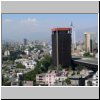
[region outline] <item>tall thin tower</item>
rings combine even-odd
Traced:
[[[74,47],[73,48],[75,51],[76,45],[76,40],[75,27],[73,25],[72,21],[71,24],[72,25],[70,25],[72,29],[72,42]]]

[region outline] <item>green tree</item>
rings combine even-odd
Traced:
[[[43,46],[41,45],[35,45],[35,48],[39,49],[37,50],[42,50]]]
[[[88,81],[87,84],[88,86],[92,86],[92,82],[90,81]]]
[[[92,54],[91,56],[89,52],[86,52],[86,54],[85,52],[83,56],[86,57],[93,57]]]
[[[75,75],[75,72],[73,71],[72,75]]]
[[[52,61],[51,56],[47,55],[45,55],[43,59],[41,61],[37,61],[37,63],[35,69],[25,74],[24,75],[24,79],[27,80],[33,81],[33,84],[36,85],[36,75],[44,72],[47,72],[49,67],[50,67]]]
[[[77,74],[80,74],[80,71],[77,71]]]
[[[6,79],[3,75],[2,78],[2,85],[5,86],[10,86],[11,84],[11,82],[9,82],[9,77],[6,77]]]
[[[59,64],[58,69],[60,71],[63,69],[61,64],[60,66]]]
[[[68,78],[64,80],[66,81],[65,82],[69,85],[71,84],[71,82],[69,78]]]
[[[40,62],[42,66],[41,69],[43,72],[47,72],[50,66],[51,66],[52,60],[51,56],[49,55],[45,55],[44,57]]]
[[[25,69],[25,66],[20,63],[18,63],[16,67],[17,68]]]
[[[25,74],[24,75],[24,80],[29,81],[33,81],[33,85],[36,85],[36,75],[42,73],[41,68],[40,62],[38,61],[37,60],[37,64],[35,68],[35,69]]]
[[[42,70],[40,61],[37,61],[36,67],[35,67],[34,71],[38,74],[42,73]]]
[[[11,86],[11,82],[7,82],[6,81],[5,86]]]
[[[84,66],[83,66],[79,64],[76,68],[79,73],[82,69],[84,69]]]
[[[73,71],[72,66],[68,66],[70,67],[66,67],[65,69],[70,72],[71,71]],[[62,67],[63,69],[63,66]]]
[[[35,50],[34,49],[34,47],[29,47],[29,51]]]

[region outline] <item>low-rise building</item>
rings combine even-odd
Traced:
[[[71,85],[74,86],[85,86],[85,78],[80,75],[72,75],[74,76],[70,76],[69,78],[71,82]]]
[[[62,71],[56,72],[58,71],[54,70],[52,71],[48,71],[48,73],[44,73],[36,75],[36,81],[37,85],[44,85],[53,86],[57,80],[62,81],[60,82],[64,81],[67,77],[67,74],[68,72],[64,70]]]
[[[29,50],[27,49],[23,51],[27,54],[25,55],[29,55]]]
[[[19,86],[19,82],[17,81],[13,81],[12,83],[11,81],[11,86]]]
[[[7,49],[4,53],[4,56],[9,56],[10,55],[10,51],[8,50]]]
[[[26,69],[34,69],[36,64],[36,61],[27,59],[17,59],[16,58],[15,63],[20,63],[26,67]]]
[[[22,64],[27,68],[25,69],[31,68],[29,69],[34,69],[36,64],[36,62],[32,60],[27,60],[29,61],[24,61]]]
[[[92,82],[92,86],[98,86],[98,70],[93,76]]]
[[[21,78],[19,77],[24,75],[23,74],[23,73],[17,73],[17,79]]]
[[[95,56],[95,58],[98,58],[98,53],[96,53]]]
[[[45,75],[46,77],[45,73],[40,74],[36,75],[36,84],[39,85],[45,85],[46,83]]]
[[[24,81],[23,84],[23,86],[33,86],[33,81]]]

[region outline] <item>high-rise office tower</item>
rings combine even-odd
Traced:
[[[75,27],[71,21],[71,25],[70,25],[72,29],[72,44],[73,48],[72,46],[73,51],[73,53],[76,48],[76,38]]]
[[[84,33],[85,35],[85,51],[88,52],[93,52],[96,47],[96,40],[95,33],[84,32],[86,33]]]
[[[93,53],[96,48],[96,34],[95,33],[91,33],[90,36],[90,52],[92,52]]]
[[[90,52],[90,33],[88,32],[83,33],[85,34],[85,50],[86,52]]]
[[[52,51],[53,65],[57,67],[57,69],[59,65],[61,65],[65,67],[69,67],[71,63],[71,36],[72,28],[53,28],[52,31]]]
[[[24,39],[24,45],[27,45],[27,39]]]

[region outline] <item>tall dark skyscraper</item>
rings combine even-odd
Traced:
[[[72,28],[56,28],[52,29],[52,51],[53,65],[57,67],[60,65],[64,66],[65,67],[69,67],[71,63],[71,38]]]
[[[24,45],[27,45],[27,39],[24,39]]]

